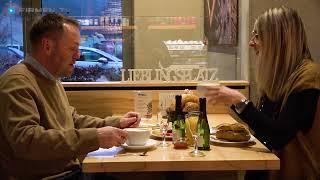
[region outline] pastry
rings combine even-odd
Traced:
[[[236,142],[247,141],[250,139],[250,133],[248,129],[243,125],[240,123],[236,123],[232,124],[224,123],[225,124],[221,124],[216,127],[217,131],[215,135],[216,135],[216,138],[224,140],[232,141]]]
[[[189,94],[182,94],[182,107],[184,107],[187,102],[193,102],[199,104],[199,97],[195,96],[197,95]]]
[[[196,95],[190,94],[182,94],[182,100],[181,105],[182,103],[182,108],[183,114],[187,114],[188,112],[195,111],[199,111],[199,99]],[[174,120],[175,110],[175,102],[172,102],[169,107],[166,108],[166,111],[168,116],[168,120],[170,121]]]

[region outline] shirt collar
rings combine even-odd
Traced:
[[[50,80],[55,81],[59,80],[59,79],[54,77],[44,66],[39,63],[36,59],[29,55],[27,55],[23,62],[24,63],[28,64],[32,67],[42,75],[46,78]]]

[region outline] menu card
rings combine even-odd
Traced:
[[[135,111],[139,113],[140,113],[141,117],[146,119],[150,119],[152,116],[152,91],[136,91],[135,94]]]

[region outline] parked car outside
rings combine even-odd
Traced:
[[[80,54],[80,59],[77,60],[75,64],[75,66],[80,67],[87,67],[98,66],[104,69],[113,68],[121,69],[123,67],[123,63],[122,60],[101,50],[95,48],[79,46]]]
[[[22,53],[23,49],[23,45],[15,44],[7,44],[6,47],[9,47],[17,49],[21,51]]]
[[[121,74],[120,70],[123,66],[122,60],[101,50],[89,47],[79,46],[80,54],[80,59],[76,60],[75,67],[73,74],[69,77],[62,78],[63,81],[88,81],[92,82],[101,81],[117,81],[121,80]],[[5,47],[0,47],[0,75],[12,66],[21,62],[24,57],[24,53],[18,49],[4,46]]]
[[[15,53],[17,57],[23,59],[24,55],[24,52],[21,50],[16,48],[10,47],[8,47],[9,50]]]
[[[103,81],[117,81],[121,80],[121,74],[120,70],[123,66],[122,60],[101,50],[94,48],[81,46],[79,47],[80,53],[80,59],[76,60],[75,67],[74,71],[71,77],[67,77],[62,79],[64,81],[92,82]]]

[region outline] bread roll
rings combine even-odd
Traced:
[[[216,134],[216,138],[225,140],[238,142],[243,141],[248,141],[250,138],[250,133],[248,129],[243,125],[240,123],[236,123],[232,124],[224,123],[225,124],[221,124],[216,127],[217,131]]]
[[[183,112],[198,111],[199,109],[199,99],[196,95],[190,94],[182,94],[182,101],[181,103]],[[170,106],[168,107],[167,107],[166,111],[168,114],[175,111],[175,102],[172,102]]]
[[[184,107],[183,109],[183,113],[184,112],[199,111],[199,104],[192,102],[187,102]]]
[[[184,107],[187,102],[193,102],[199,104],[199,99],[196,95],[190,94],[182,94],[182,107]]]

